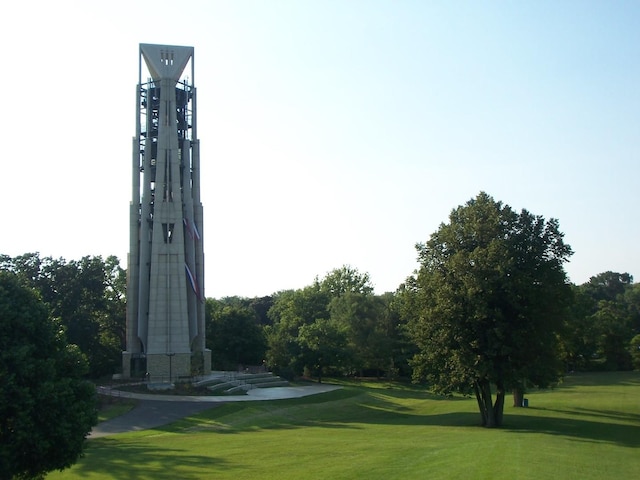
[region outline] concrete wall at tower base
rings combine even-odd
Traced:
[[[125,379],[136,378],[141,379],[145,377],[147,371],[146,358],[144,354],[139,352],[123,351],[122,354],[122,373],[119,377]]]
[[[147,370],[150,374],[149,381],[154,382],[164,382],[169,381],[174,382],[182,380],[186,380],[190,378],[192,374],[191,369],[191,353],[177,353],[172,355],[162,354],[146,354],[146,360]]]
[[[131,378],[131,360],[132,356],[131,352],[126,351],[122,351],[122,378],[128,379]]]
[[[168,382],[171,375],[172,381],[184,380],[188,377],[203,375],[207,375],[211,373],[212,353],[210,349],[206,349],[200,353],[194,353],[193,355],[188,353],[171,355],[171,361],[169,355],[163,354],[148,355],[126,351],[122,351],[122,373],[119,378],[128,379],[134,378],[145,379],[148,381]]]

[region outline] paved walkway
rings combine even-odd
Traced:
[[[96,438],[119,433],[129,432],[150,429],[171,423],[188,416],[194,415],[200,412],[223,403],[214,404],[203,402],[168,401],[148,400],[142,400],[132,409],[128,412],[124,414],[101,423],[95,426],[90,433],[89,438]]]
[[[298,398],[336,390],[342,387],[334,385],[317,384],[308,386],[288,387],[256,388],[243,395],[209,396],[187,396],[152,394],[143,394],[100,388],[98,393],[125,398],[131,398],[140,400],[136,406],[126,414],[101,423],[94,427],[89,437],[94,438],[120,433],[149,429],[168,424],[203,411],[228,402],[272,400]]]

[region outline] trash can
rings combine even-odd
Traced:
[[[528,407],[529,405],[529,400],[526,398],[524,398],[523,401],[523,407]]]

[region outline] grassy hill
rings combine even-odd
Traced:
[[[475,400],[464,398],[442,399],[414,386],[389,383],[345,383],[341,390],[302,399],[263,402],[229,403],[159,429],[90,440],[86,455],[71,469],[46,478],[215,479],[419,479],[582,479],[637,478],[640,472],[640,373],[571,374],[558,389],[529,393],[529,409],[505,406],[505,427],[497,430],[481,429]]]

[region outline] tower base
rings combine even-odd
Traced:
[[[145,355],[139,352],[122,351],[122,371],[121,378],[127,379],[132,378],[144,378],[147,371]]]
[[[136,378],[143,378],[148,381],[155,382],[172,382],[184,380],[196,375],[208,375],[211,371],[211,361],[212,353],[210,349],[205,349],[201,352],[169,355],[165,354],[145,354],[122,351],[122,373],[121,378],[125,379]]]
[[[177,353],[173,354],[146,354],[147,366],[147,370],[149,373],[148,381],[152,382],[168,382],[170,383],[183,380],[188,380],[191,376],[191,353]]]

